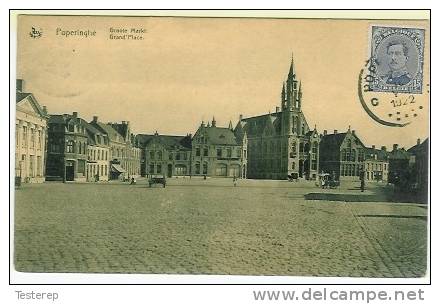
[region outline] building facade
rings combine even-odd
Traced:
[[[87,134],[88,138],[87,157],[86,172],[86,178],[88,182],[109,181],[110,153],[109,144],[109,140],[106,134],[101,132],[90,124],[87,124],[86,129]]]
[[[142,134],[138,134],[136,137],[138,144],[142,147],[141,174],[142,176],[163,175],[167,177],[180,176],[191,176],[191,135],[183,136],[160,135],[156,132],[154,135]]]
[[[388,182],[388,168],[389,170],[388,154],[385,146],[382,146],[380,150],[375,148],[374,144],[371,148],[366,148],[365,151],[364,172],[365,170],[364,176],[365,180],[369,181]]]
[[[191,174],[195,176],[229,177],[246,178],[247,156],[247,137],[245,133],[241,136],[236,135],[232,127],[232,123],[230,123],[228,128],[222,127],[217,127],[215,117],[210,124],[206,125],[202,122],[192,139],[192,157]]]
[[[388,182],[395,185],[400,185],[406,187],[411,179],[410,164],[410,160],[411,154],[407,152],[404,148],[399,148],[398,144],[393,144],[393,149],[388,153],[389,167]]]
[[[326,129],[321,137],[320,148],[320,160],[319,158],[321,172],[328,173],[338,180],[354,180],[359,179],[364,169],[365,151],[365,147],[354,131],[349,128],[347,132],[340,133],[336,130],[334,130],[333,134],[327,134]]]
[[[86,130],[87,126],[87,122],[79,117],[77,112],[73,112],[73,114],[51,115],[48,122],[48,149],[46,167],[46,180],[73,181],[87,181],[86,170],[88,144],[88,138]]]
[[[124,180],[128,179],[127,164],[127,157],[129,149],[125,137],[118,132],[115,128],[116,124],[108,123],[104,123],[99,121],[97,116],[94,116],[90,124],[91,125],[102,133],[107,135],[107,137],[109,140],[110,160],[109,169],[109,180]]]
[[[258,179],[287,179],[288,175],[298,178],[315,179],[319,171],[319,148],[320,138],[316,128],[311,130],[302,111],[302,95],[301,82],[297,80],[294,64],[292,59],[286,83],[282,86],[280,107],[277,107],[275,112],[259,116],[246,118],[241,116],[234,132],[239,136],[246,133],[247,143],[247,177]]]
[[[44,182],[45,178],[45,172],[47,132],[47,122],[48,116],[45,107],[41,107],[33,94],[24,92],[24,81],[18,78],[16,90],[16,112],[15,135],[15,165],[16,177],[20,178],[21,182]]]

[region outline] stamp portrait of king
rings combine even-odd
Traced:
[[[371,62],[374,80],[371,87],[371,91],[382,92],[404,93],[418,94],[422,93],[423,75],[424,29],[372,26],[371,53]]]

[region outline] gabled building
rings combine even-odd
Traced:
[[[382,146],[381,149],[376,149],[374,144],[371,148],[365,148],[365,155],[364,168],[365,174],[364,176],[366,181],[383,181],[388,182],[388,174],[389,166],[388,157],[388,153],[385,146]]]
[[[410,159],[410,163],[412,168],[412,179],[414,187],[420,195],[422,199],[426,202],[428,197],[429,175],[429,137],[421,143],[420,139],[417,140],[417,144],[409,149],[407,150],[411,155]]]
[[[128,178],[127,169],[127,156],[129,149],[127,145],[126,137],[122,135],[113,127],[111,123],[103,123],[99,121],[97,116],[94,116],[90,124],[102,133],[106,134],[109,140],[110,158],[109,175],[110,179],[115,180],[119,179],[122,180]]]
[[[247,154],[247,137],[245,133],[241,135],[234,133],[231,122],[228,128],[217,126],[215,117],[210,124],[206,125],[202,122],[192,139],[192,175],[199,176],[231,177],[242,178],[246,178]]]
[[[156,132],[154,135],[144,134],[140,134],[136,135],[136,140],[141,148],[141,176],[164,175],[167,177],[180,176],[191,176],[191,135],[183,136],[160,135]]]
[[[86,173],[86,177],[87,181],[91,182],[104,181],[108,181],[109,179],[110,156],[109,141],[107,134],[101,132],[96,128],[89,124],[86,125],[86,130],[88,138],[87,156]]]
[[[404,185],[404,188],[409,183],[411,178],[410,167],[410,160],[411,154],[407,152],[404,148],[399,148],[398,144],[393,144],[393,148],[388,155],[389,167],[388,182],[397,185]]]
[[[24,87],[24,81],[17,78],[16,95],[16,112],[15,135],[15,175],[19,178],[21,182],[43,182],[45,178],[46,147],[47,135],[47,121],[48,117],[46,108],[41,106],[33,94],[25,92]]]
[[[88,138],[86,130],[87,122],[79,117],[77,112],[73,112],[73,114],[51,115],[48,122],[48,149],[46,167],[46,180],[73,181],[86,181],[86,169],[88,145]]]
[[[246,134],[248,144],[247,151],[247,177],[259,179],[287,179],[288,175],[308,179],[315,179],[319,171],[319,146],[320,138],[316,128],[312,129],[309,126],[302,110],[302,93],[301,82],[297,79],[293,59],[292,60],[286,82],[282,86],[280,106],[276,108],[276,112],[254,117],[245,118],[241,116],[235,130],[235,134]]]
[[[322,172],[331,174],[335,178],[341,180],[354,180],[359,179],[364,169],[365,151],[365,146],[356,134],[355,131],[349,128],[347,132],[339,133],[335,129],[333,134],[327,134],[326,129],[321,137],[320,148],[320,156],[319,160],[320,166],[320,171]]]

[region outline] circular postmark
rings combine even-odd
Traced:
[[[423,73],[425,30],[422,28],[372,25],[370,45],[371,56],[359,73],[358,86],[359,99],[363,108],[372,119],[381,124],[392,127],[404,127],[428,111],[425,107],[426,101],[423,90]]]
[[[425,112],[426,110],[415,94],[394,92],[377,92],[372,89],[373,84],[377,77],[377,65],[372,64],[372,59],[368,59],[359,74],[358,83],[358,94],[359,100],[363,108],[370,117],[375,121],[383,125],[393,127],[403,127],[409,124],[420,115],[421,112]]]

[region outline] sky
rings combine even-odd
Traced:
[[[350,126],[367,146],[373,145],[390,147],[395,143],[408,148],[415,144],[418,138],[425,139],[429,132],[429,38],[425,39],[423,94],[415,95],[417,117],[410,119],[410,124],[402,128],[390,127],[379,124],[366,114],[360,103],[357,89],[359,74],[369,56],[369,29],[372,24],[395,26],[411,26],[425,29],[425,37],[429,37],[429,21],[413,21],[304,19],[210,18],[29,16],[20,16],[18,22],[17,77],[25,80],[25,91],[33,93],[40,104],[47,106],[50,114],[78,112],[80,117],[90,121],[95,114],[103,122],[129,121],[134,133],[182,135],[195,132],[202,121],[211,121],[214,115],[218,125],[227,127],[230,120],[235,127],[240,114],[247,117],[273,112],[280,103],[280,93],[293,56],[297,77],[302,82],[303,96],[302,107],[310,128],[316,125],[319,132],[346,131]],[[110,40],[110,29],[132,29],[143,29],[142,40]],[[391,111],[390,94],[378,93],[382,108],[377,112],[384,118]],[[71,35],[67,37],[59,34],[65,31],[85,30],[96,31],[96,35],[87,37]],[[29,37],[32,27],[43,32],[40,38]]]

